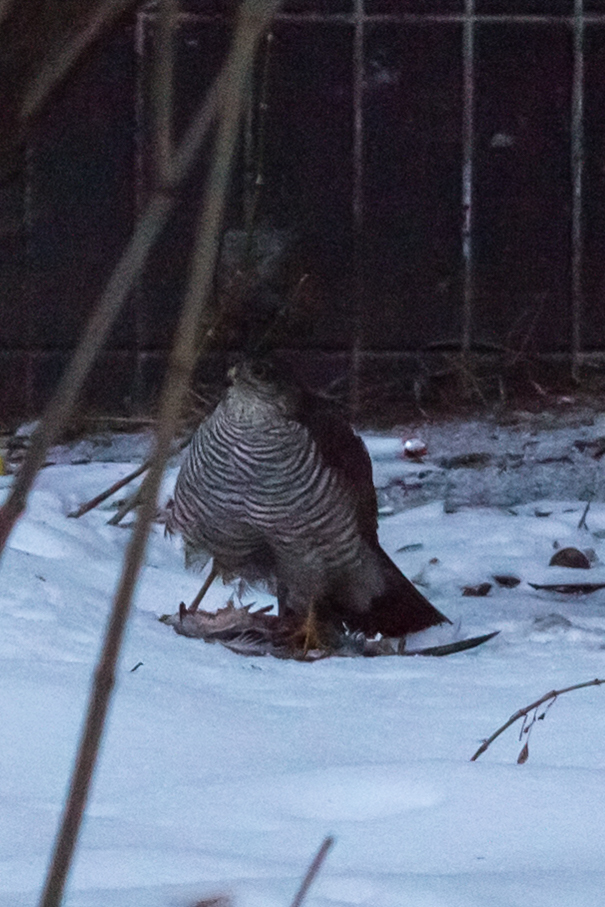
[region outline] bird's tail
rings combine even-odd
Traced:
[[[428,600],[406,577],[382,549],[378,546],[376,553],[384,581],[384,591],[373,597],[370,608],[365,614],[359,614],[360,625],[351,629],[358,629],[370,635],[380,633],[385,636],[400,637],[443,623],[452,623],[449,619],[433,606]]]

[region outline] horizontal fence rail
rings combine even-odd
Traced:
[[[511,13],[479,0],[415,10],[412,4],[352,0],[329,9],[286,5],[274,18],[275,48],[271,53],[260,225],[275,237],[304,237],[289,286],[305,277],[306,324],[277,334],[280,345],[316,359],[353,363],[352,399],[360,395],[354,384],[365,364],[399,360],[411,376],[420,361],[454,348],[465,358],[483,349],[493,356],[507,350],[515,361],[529,353],[566,362],[574,378],[605,354],[604,273],[597,251],[605,218],[605,188],[601,182],[600,141],[605,102],[596,74],[605,63],[605,3],[571,0],[553,12],[533,11],[519,2]],[[0,422],[10,414],[40,408],[60,374],[77,331],[148,194],[155,164],[150,160],[150,71],[158,14],[150,4],[94,53],[32,136],[21,186],[21,220],[2,236],[16,254],[8,266],[4,305],[13,325],[0,340]],[[92,381],[91,399],[103,408],[136,409],[152,396],[178,310],[190,228],[205,167],[201,161],[191,193],[184,192],[175,222],[115,333],[98,372],[112,371],[113,389]],[[175,131],[219,67],[233,15],[218,4],[182,0],[175,18]],[[232,232],[243,229],[249,178],[245,163],[257,141],[252,115],[233,194],[229,222]],[[90,117],[99,96],[97,149],[94,153],[75,121]],[[533,65],[536,84],[531,95],[518,68]],[[222,361],[219,350],[203,374],[211,380],[221,372]],[[550,40],[561,65],[548,67]],[[119,59],[121,88],[111,70]]]

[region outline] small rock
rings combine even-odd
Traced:
[[[520,578],[513,575],[494,575],[493,578],[498,585],[508,588],[513,588],[519,585],[521,581]]]
[[[492,588],[492,584],[488,582],[484,582],[475,586],[467,586],[463,587],[462,594],[463,596],[472,597],[482,597],[487,595]]]
[[[568,547],[557,550],[551,558],[549,564],[551,566],[558,566],[579,569],[589,569],[591,565],[589,559],[583,552],[576,548],[572,547]]]

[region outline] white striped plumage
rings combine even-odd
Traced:
[[[316,400],[267,362],[245,362],[232,372],[232,386],[192,438],[187,457],[178,477],[168,526],[184,536],[188,563],[202,565],[212,556],[216,570],[226,578],[240,578],[251,584],[263,583],[279,596],[281,611],[290,610],[305,617],[311,610],[336,623],[344,621],[353,629],[396,636],[446,620],[403,575],[379,546],[377,531],[377,508],[369,458],[362,441],[342,418],[323,411]]]
[[[283,408],[266,395],[262,405],[242,405],[242,398],[251,396],[236,381],[210,417],[200,426],[193,438],[176,486],[171,525],[183,533],[189,552],[206,552],[199,560],[212,556],[224,574],[240,576],[254,583],[262,578],[273,588],[281,575],[302,571],[314,594],[319,594],[321,582],[315,574],[324,578],[334,564],[341,571],[347,564],[359,562],[361,554],[355,514],[355,503],[337,471],[326,468],[319,450],[308,429],[284,413]],[[272,560],[270,574],[259,577],[257,560],[264,564]]]

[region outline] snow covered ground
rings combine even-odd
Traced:
[[[534,590],[528,583],[605,580],[605,503],[592,503],[585,530],[576,529],[585,505],[577,497],[579,460],[543,457],[574,476],[567,499],[553,480],[551,493],[532,500],[531,489],[481,507],[472,490],[515,485],[500,459],[511,451],[500,444],[492,475],[468,468],[456,487],[455,506],[443,507],[449,480],[437,485],[437,499],[383,518],[380,533],[385,548],[456,625],[448,633],[466,636],[499,629],[501,635],[478,649],[443,658],[336,658],[310,663],[241,657],[221,647],[181,637],[156,619],[196,593],[199,578],[184,571],[179,543],[155,527],[120,663],[116,691],[90,803],[65,901],[69,907],[185,907],[206,896],[229,893],[238,907],[287,907],[321,839],[332,833],[336,841],[308,897],[309,907],[486,907],[601,907],[605,888],[605,689],[594,687],[563,695],[531,732],[528,763],[517,766],[519,724],[505,732],[476,763],[468,761],[478,745],[516,711],[551,690],[605,675],[605,590],[577,597]],[[11,538],[0,572],[0,905],[26,907],[37,903],[59,818],[92,675],[130,529],[106,525],[112,502],[74,521],[66,513],[131,470],[127,463],[93,462],[83,465],[54,465],[41,472],[27,513]],[[396,457],[401,441],[375,437],[370,439],[385,512],[402,504],[391,492],[440,474],[445,465],[406,464]],[[594,550],[597,557],[589,571],[547,567],[556,543]],[[494,584],[486,598],[463,597],[461,587],[486,581]],[[216,583],[205,607],[224,605],[231,591]],[[493,574],[514,574],[522,580],[515,589],[497,586]],[[586,458],[587,482],[600,482],[601,461]],[[571,449],[579,429],[567,427],[565,436],[548,436]],[[166,496],[175,472],[166,477]]]

